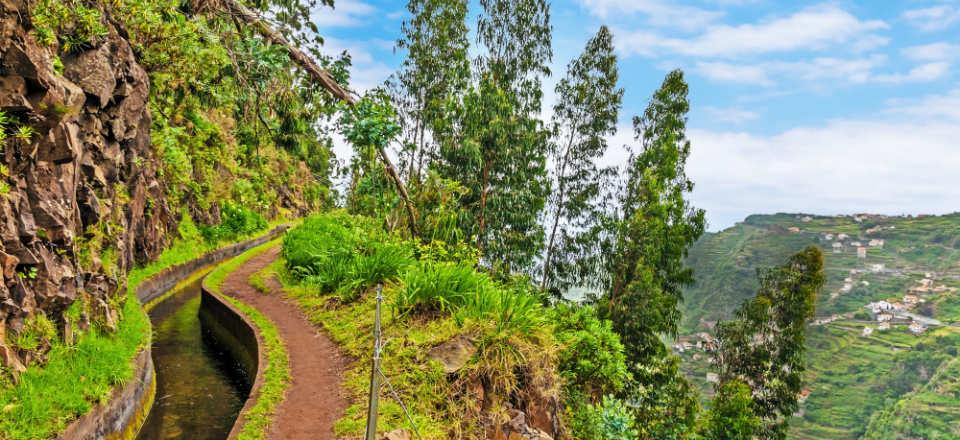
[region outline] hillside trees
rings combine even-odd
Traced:
[[[547,134],[538,118],[541,96],[541,76],[549,74],[547,65],[552,55],[548,5],[543,0],[485,0],[480,2],[483,9],[478,25],[478,39],[485,51],[477,62],[477,81],[462,97],[448,106],[452,119],[442,129],[440,152],[435,168],[441,176],[459,182],[468,191],[460,201],[469,214],[463,219],[462,228],[474,237],[487,263],[505,273],[530,270],[543,245],[543,229],[539,219],[549,187],[546,177]]]
[[[608,290],[605,300],[607,312],[624,339],[632,360],[641,362],[665,351],[658,334],[675,334],[680,314],[678,306],[682,299],[682,288],[693,281],[692,270],[683,264],[688,247],[705,231],[705,215],[703,210],[694,208],[686,198],[693,188],[693,183],[686,175],[684,169],[690,150],[690,143],[685,136],[686,113],[689,109],[687,86],[680,71],[668,73],[661,87],[654,95],[642,117],[634,117],[634,129],[642,149],[631,156],[626,174],[626,184],[620,191],[619,209],[614,229],[608,234],[606,246],[608,251],[606,266]]]
[[[599,237],[600,229],[602,184],[613,176],[615,169],[611,167],[599,167],[598,162],[607,150],[606,136],[614,134],[623,92],[623,88],[617,88],[618,73],[616,56],[613,51],[612,35],[606,26],[602,26],[588,42],[582,54],[569,64],[567,75],[556,86],[558,101],[554,107],[553,126],[554,136],[550,145],[550,157],[553,167],[554,187],[549,199],[548,233],[540,285],[541,289],[553,291],[556,295],[576,284],[586,284],[595,281],[596,262],[598,255],[594,246]]]
[[[814,316],[817,295],[825,280],[823,269],[823,255],[817,246],[811,246],[789,258],[784,265],[758,272],[760,287],[755,298],[747,301],[737,310],[733,320],[719,323],[717,327],[718,349],[715,355],[715,362],[720,374],[720,390],[736,380],[749,385],[752,392],[753,413],[763,421],[756,434],[763,439],[785,439],[788,419],[798,409],[798,396],[803,384],[806,321]]]
[[[396,75],[393,97],[404,129],[402,141],[401,166],[411,187],[416,187],[421,184],[422,174],[432,156],[437,154],[433,133],[437,130],[446,116],[445,107],[448,101],[466,89],[471,75],[468,53],[469,44],[466,24],[467,2],[463,0],[411,0],[407,7],[413,18],[403,23],[401,30],[402,36],[396,46],[407,50],[407,55]]]
[[[693,281],[692,271],[683,264],[687,249],[705,230],[704,211],[693,207],[686,198],[693,188],[693,183],[686,175],[684,168],[690,152],[690,144],[685,135],[686,114],[689,109],[688,88],[680,70],[668,74],[641,117],[633,118],[635,134],[640,143],[640,151],[633,153],[629,159],[624,186],[619,189],[619,205],[607,225],[601,245],[604,258],[606,293],[600,303],[605,316],[612,320],[626,347],[630,366],[636,382],[632,388],[633,399],[642,403],[636,411],[643,438],[683,438],[693,426],[698,404],[691,386],[679,371],[679,359],[669,354],[659,336],[675,334],[680,316],[678,306],[682,300],[682,288]]]

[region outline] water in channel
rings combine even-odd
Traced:
[[[154,405],[137,438],[143,440],[176,439],[207,440],[221,440],[226,438],[249,392],[250,384],[239,365],[218,346],[209,333],[202,328],[198,315],[200,304],[200,279],[181,289],[149,311],[154,330],[152,353],[157,375],[157,391]]]

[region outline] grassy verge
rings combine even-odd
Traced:
[[[222,292],[221,287],[227,276],[253,257],[279,244],[280,240],[275,240],[252,249],[220,265],[209,274],[205,281],[206,286],[229,302],[247,316],[257,327],[265,346],[267,363],[263,375],[263,381],[255,405],[243,414],[245,422],[238,438],[242,440],[255,439],[263,439],[272,423],[275,412],[290,382],[290,374],[287,351],[276,327],[269,319],[253,307]]]
[[[181,225],[180,235],[185,238],[164,251],[158,259],[127,274],[127,290],[116,332],[111,334],[94,329],[80,334],[72,347],[56,341],[47,356],[47,363],[42,366],[32,366],[22,374],[17,384],[0,382],[0,439],[9,440],[52,438],[64,430],[70,422],[87,413],[97,404],[107,401],[115,387],[132,379],[134,372],[133,359],[151,341],[151,327],[149,318],[136,297],[135,290],[144,281],[170,267],[187,262],[215,249],[235,243],[231,242],[212,244],[205,241],[190,222]],[[244,235],[238,241],[252,238]]]
[[[284,236],[283,265],[269,269],[278,274],[286,296],[296,302],[311,322],[325,330],[347,355],[357,360],[345,374],[344,386],[352,403],[334,427],[338,437],[354,438],[364,432],[376,299],[373,293],[378,282],[384,285],[382,370],[409,411],[420,434],[426,439],[481,438],[486,424],[496,426],[508,420],[510,407],[557,398],[560,385],[557,369],[558,345],[547,317],[550,312],[522,283],[500,282],[475,269],[476,261],[472,249],[442,244],[423,245],[383,231],[375,220],[334,212],[309,218]],[[380,398],[377,432],[411,428],[400,405],[387,387]],[[434,352],[456,353],[459,360],[443,365]]]

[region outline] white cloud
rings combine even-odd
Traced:
[[[589,10],[592,15],[605,19],[618,14],[641,14],[646,15],[650,23],[659,26],[673,26],[688,30],[707,25],[723,15],[719,12],[706,10],[694,7],[656,0],[581,0],[582,5]]]
[[[580,0],[581,4],[593,15],[603,19],[616,15],[630,15],[639,13],[645,15],[649,24],[683,30],[694,30],[703,27],[721,17],[722,13],[689,6],[680,5],[675,2],[656,0]]]
[[[618,45],[625,54],[653,55],[663,53],[671,53],[700,57],[735,57],[739,56],[817,50],[836,47],[848,43],[852,49],[862,50],[887,41],[872,32],[888,28],[888,24],[878,20],[861,20],[835,5],[820,5],[804,9],[789,16],[766,20],[756,24],[744,24],[735,26],[723,25],[710,26],[700,35],[689,39],[664,37],[647,31],[621,32],[622,36]]]
[[[960,136],[960,88],[945,95],[933,95],[915,100],[890,103],[890,107],[873,117],[840,119],[817,125],[803,126],[767,135],[753,134],[741,131],[716,131],[692,128],[687,131],[692,145],[687,171],[696,185],[692,197],[694,205],[706,209],[713,230],[727,227],[753,213],[802,212],[829,214],[867,212],[894,214],[909,213],[945,213],[960,210],[960,150],[955,143]],[[611,149],[603,162],[613,164],[624,164],[628,153],[617,147],[633,141],[631,127],[622,125],[618,134],[610,138]]]
[[[907,47],[901,50],[902,54],[909,59],[923,61],[939,61],[952,59],[960,56],[960,44],[952,44],[945,42],[938,42],[934,43]]]
[[[760,115],[756,112],[747,110],[740,108],[725,108],[707,107],[705,110],[711,119],[719,122],[731,124],[742,124],[742,123],[758,119]]]
[[[927,96],[917,100],[893,100],[888,103],[888,112],[899,115],[903,115],[928,120],[935,120],[943,122],[951,122],[960,125],[960,87],[944,94],[933,95]]]
[[[727,82],[755,84],[767,86],[774,84],[769,77],[767,67],[763,65],[750,65],[721,62],[700,62],[696,64],[696,69],[699,73],[712,80],[723,82]]]
[[[942,78],[949,71],[949,64],[945,62],[932,62],[930,63],[922,64],[911,69],[905,73],[887,74],[875,76],[874,80],[881,83],[890,83],[894,84],[931,81]]]
[[[905,72],[883,73],[877,71],[887,63],[887,56],[876,54],[871,56],[852,58],[820,57],[807,60],[793,61],[772,61],[752,63],[704,62],[697,62],[694,69],[706,78],[718,82],[752,84],[769,87],[783,82],[794,81],[804,82],[822,89],[822,80],[829,80],[833,83],[862,84],[894,84],[928,82],[942,78],[949,72],[950,64],[942,61],[928,62],[917,65]]]
[[[930,32],[943,30],[960,21],[960,8],[945,4],[925,8],[908,10],[902,14],[903,18],[919,29]]]
[[[346,27],[351,27],[358,26],[364,23],[365,18],[377,12],[376,8],[366,3],[356,0],[337,0],[334,8],[330,8],[325,6],[318,8],[310,15],[312,20],[319,28]]]
[[[753,63],[703,62],[696,63],[696,71],[709,79],[720,82],[744,83],[771,86],[777,84],[777,80],[785,80],[812,82],[826,79],[857,84],[869,81],[873,76],[872,71],[882,65],[886,58],[880,54],[867,57],[847,58],[821,57],[798,61],[773,61]]]

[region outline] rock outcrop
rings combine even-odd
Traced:
[[[19,368],[31,355],[11,346],[10,336],[19,333],[29,318],[40,312],[59,325],[62,337],[73,334],[63,312],[77,300],[83,300],[84,321],[97,321],[109,327],[116,324],[117,308],[124,298],[125,274],[135,261],[146,261],[156,256],[165,245],[166,232],[176,226],[174,217],[165,202],[149,138],[150,116],[147,106],[149,87],[147,74],[137,62],[130,45],[108,24],[108,34],[77,54],[39,45],[32,33],[27,0],[0,0],[0,110],[9,118],[0,161],[9,171],[1,176],[10,190],[0,195],[0,266],[3,278],[0,293],[0,362]],[[29,127],[21,137],[13,136],[20,127]]]

